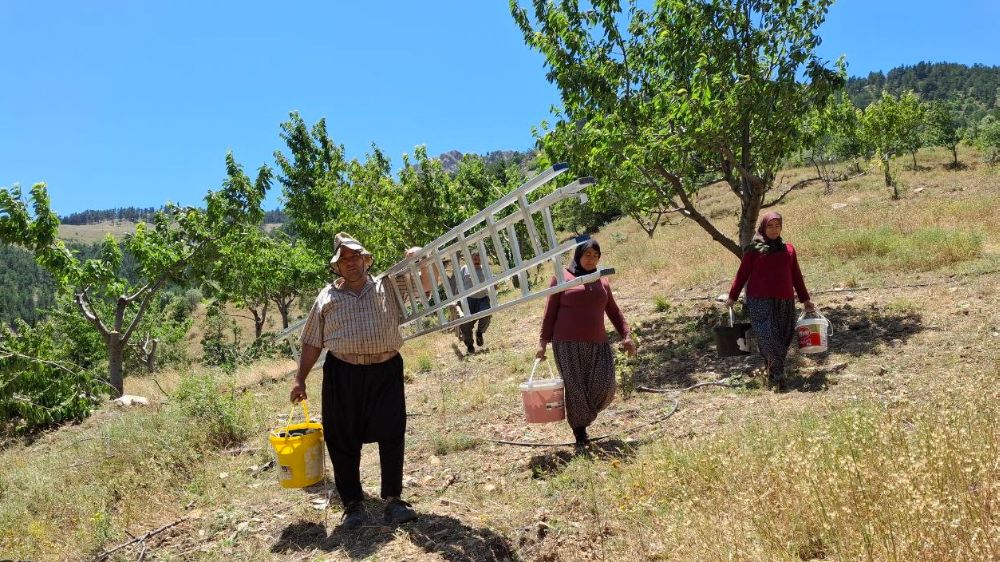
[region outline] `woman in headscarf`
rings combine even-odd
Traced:
[[[780,392],[787,390],[784,372],[786,355],[794,334],[796,322],[794,296],[798,296],[806,311],[812,312],[816,309],[809,297],[793,246],[784,242],[781,237],[783,223],[781,215],[776,212],[768,212],[762,217],[752,241],[744,251],[740,266],[730,290],[726,305],[731,308],[746,284],[746,299],[751,325],[758,343],[758,347],[765,360],[769,384]]]
[[[611,403],[615,392],[614,354],[609,343],[604,321],[605,314],[610,319],[621,338],[621,347],[631,355],[635,355],[636,347],[630,336],[629,328],[613,297],[607,277],[593,281],[549,296],[545,309],[536,357],[544,360],[547,346],[551,341],[556,364],[564,383],[567,420],[573,431],[576,444],[583,447],[588,441],[587,427],[596,419],[597,414]],[[562,273],[566,281],[595,272],[601,257],[601,248],[596,240],[590,239],[576,247],[572,264]],[[553,277],[550,285],[555,285],[557,280]]]

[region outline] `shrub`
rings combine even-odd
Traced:
[[[253,433],[255,420],[254,405],[249,395],[237,395],[237,391],[231,386],[222,385],[209,374],[192,374],[182,378],[180,385],[173,398],[181,412],[193,423],[195,431],[202,436],[201,439],[215,446],[220,447],[241,443]]]

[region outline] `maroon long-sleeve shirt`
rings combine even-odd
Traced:
[[[729,293],[731,299],[736,300],[745,285],[747,285],[747,296],[753,298],[770,298],[793,299],[797,293],[800,302],[809,302],[809,295],[799,266],[794,248],[791,244],[786,244],[786,252],[770,252],[766,254],[751,251],[745,252]]]
[[[614,299],[607,278],[577,286],[548,297],[543,318],[540,339],[545,342],[558,341],[582,341],[599,343],[608,342],[604,321],[605,314],[610,319],[616,330],[623,339],[629,335],[629,329],[624,317]],[[575,277],[568,271],[563,271],[564,279],[569,282]],[[554,286],[556,281],[554,276],[549,285]]]

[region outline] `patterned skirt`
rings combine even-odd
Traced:
[[[793,299],[766,298],[748,298],[747,303],[752,328],[757,341],[759,350],[767,363],[769,377],[776,381],[783,379],[786,356],[795,332],[795,303]]]
[[[588,426],[596,419],[598,413],[604,409],[612,402],[616,388],[614,356],[610,343],[606,342],[552,341],[552,347],[556,364],[564,383],[567,420],[571,428],[580,428]]]

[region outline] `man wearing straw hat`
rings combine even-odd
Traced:
[[[414,520],[417,516],[409,503],[401,500],[406,419],[402,358],[398,352],[403,343],[399,330],[401,310],[384,278],[375,280],[368,274],[374,258],[356,239],[342,232],[334,237],[334,253],[329,265],[338,278],[319,293],[303,328],[301,337],[302,349],[298,372],[289,397],[294,403],[306,398],[306,378],[323,350],[327,350],[323,371],[322,404],[324,435],[333,467],[336,487],[344,506],[342,529],[355,529],[365,524],[368,516],[364,508],[360,474],[361,449],[364,443],[378,443],[381,474],[381,497],[386,500],[384,519],[387,523],[398,524]]]

